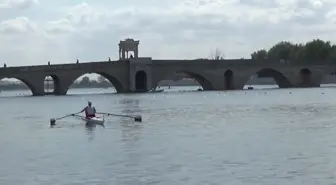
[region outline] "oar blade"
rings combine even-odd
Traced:
[[[142,117],[140,116],[135,116],[134,118],[135,122],[142,122]]]
[[[55,118],[50,119],[50,126],[55,126],[56,124],[56,120],[58,120],[72,116],[74,116],[79,113],[81,113],[79,112],[77,113],[75,113],[64,116],[63,117]]]
[[[56,124],[56,119],[52,119],[54,118],[50,119],[50,126],[55,126]]]

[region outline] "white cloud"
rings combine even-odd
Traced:
[[[25,61],[25,63],[38,63],[37,59],[44,63],[49,60],[60,62],[75,61],[78,57],[82,60],[104,60],[110,55],[112,59],[117,57],[117,45],[119,40],[129,37],[140,39],[140,55],[156,58],[187,58],[208,57],[211,51],[216,47],[221,48],[227,58],[234,58],[249,57],[250,53],[260,48],[267,48],[281,40],[306,41],[317,37],[331,40],[335,39],[336,1],[332,0],[184,0],[170,0],[169,2],[155,3],[150,0],[143,0],[141,6],[138,1],[128,0],[133,4],[128,5],[112,3],[106,0],[81,3],[69,6],[61,6],[65,1],[52,1],[45,0],[37,10],[21,17],[3,22],[0,26],[0,42],[13,45],[10,49],[0,48],[0,56],[8,59],[10,63],[16,64],[16,61]],[[12,41],[18,38],[28,47],[34,44],[34,52],[28,51],[13,55],[11,53],[15,47]],[[5,36],[9,33],[16,33],[16,38]]]
[[[59,34],[71,32],[76,30],[75,29],[71,21],[67,19],[59,19],[61,20],[52,21],[48,22],[45,27],[45,29],[48,33],[55,34]]]
[[[3,8],[12,8],[25,9],[30,7],[35,4],[37,4],[40,2],[37,0],[0,0],[0,9]]]
[[[37,27],[26,17],[17,17],[17,18],[9,20],[2,21],[0,24],[0,33],[7,34],[21,34],[33,31]]]

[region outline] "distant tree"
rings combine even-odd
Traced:
[[[223,52],[221,51],[217,48],[216,48],[214,52],[211,53],[210,58],[212,60],[224,60],[225,57]]]
[[[329,59],[331,55],[331,51],[332,47],[329,41],[326,42],[318,39],[306,43],[304,48],[302,52],[302,59],[304,59],[306,61],[310,61],[325,60]]]
[[[251,54],[251,58],[254,59],[258,60],[261,59],[266,59],[268,58],[268,54],[266,50],[262,49],[263,50],[259,50]]]
[[[100,75],[99,77],[98,75],[97,81],[98,79],[98,83],[103,83],[107,81],[106,78]]]
[[[293,50],[295,46],[291,43],[286,41],[283,41],[278,43],[271,48],[269,49],[268,53],[268,57],[269,59],[286,60],[290,60],[292,53]]]
[[[319,39],[315,39],[304,44],[294,44],[290,42],[286,41],[282,41],[276,44],[267,51],[265,50],[260,50],[255,52],[251,54],[251,59],[256,59],[267,58],[281,61],[282,60],[289,60],[294,63],[313,63],[311,62],[317,63],[329,60],[336,63],[336,46],[331,44],[330,41],[324,41]]]
[[[330,56],[329,55],[330,59],[331,60],[336,60],[336,45],[332,45],[330,49],[330,54],[329,52]]]
[[[86,76],[84,76],[80,82],[80,84],[85,85],[91,84],[90,83],[90,78]]]

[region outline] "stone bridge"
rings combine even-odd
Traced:
[[[165,79],[170,75],[177,73],[184,73],[197,80],[204,90],[237,90],[242,89],[251,76],[257,75],[261,77],[273,77],[280,88],[303,87],[319,87],[325,76],[335,72],[336,68],[336,61],[323,62],[318,65],[313,65],[307,64],[303,65],[286,63],[281,63],[280,61],[264,60],[241,59],[227,60],[153,60],[150,58],[137,58],[135,59],[121,59],[117,61],[105,61],[86,63],[28,66],[0,68],[0,78],[15,78],[20,80],[27,85],[35,96],[45,95],[44,86],[44,81],[47,76],[52,76],[54,83],[54,92],[51,94],[60,95],[65,95],[72,84],[81,76],[88,73],[96,73],[102,75],[112,83],[118,93],[146,92],[158,86],[159,82]]]

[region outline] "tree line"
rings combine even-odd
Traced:
[[[97,80],[93,79],[88,78],[90,77],[84,76],[82,79],[74,83],[70,88],[98,88],[113,87],[113,85],[106,79],[102,76],[99,76]]]
[[[314,39],[305,43],[293,43],[289,41],[281,41],[277,43],[267,50],[268,49],[261,49],[256,51],[251,54],[251,59],[257,60],[261,60],[265,59],[282,61],[290,61],[290,63],[306,63],[317,64],[323,62],[329,62],[331,63],[336,62],[336,45],[330,43],[330,41],[326,41],[318,39]],[[195,60],[224,60],[225,56],[223,52],[217,49],[210,54],[209,58],[198,58]]]
[[[293,63],[318,63],[324,61],[329,61],[331,62],[335,60],[336,63],[336,45],[331,44],[330,41],[325,41],[318,39],[314,39],[314,40],[307,42],[304,44],[298,43],[300,44],[295,44],[291,42],[287,41],[283,41],[279,42],[267,50],[263,49],[256,51],[251,54],[251,58],[256,60],[265,59],[283,60],[290,61]]]

